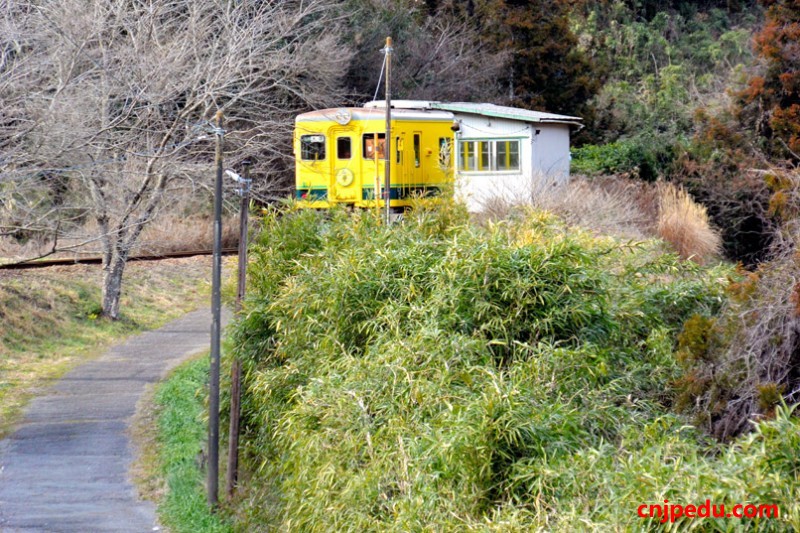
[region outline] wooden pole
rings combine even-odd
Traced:
[[[387,225],[391,223],[390,212],[391,180],[391,115],[391,65],[392,43],[391,37],[387,37],[385,50],[386,56],[385,87],[386,120],[385,157],[385,182],[384,189],[386,216],[386,221]]]
[[[237,357],[233,359],[231,371],[231,393],[229,439],[227,478],[226,489],[228,499],[232,499],[238,480],[239,437],[240,431],[241,399],[241,363]],[[241,183],[240,226],[238,257],[238,287],[235,308],[237,314],[241,309],[246,287],[247,248],[250,183],[249,174],[249,162],[245,162],[243,173],[243,179]]]
[[[216,174],[214,190],[214,233],[212,271],[212,318],[210,362],[209,407],[208,458],[207,498],[209,507],[215,507],[218,502],[219,448],[219,392],[220,370],[221,306],[221,233],[223,158],[224,137],[223,122],[223,114],[221,110],[216,113],[216,152],[215,156],[216,168]]]

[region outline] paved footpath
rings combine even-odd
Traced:
[[[205,310],[190,313],[157,330],[140,334],[111,349],[98,359],[75,368],[28,405],[24,419],[14,434],[0,443],[0,532],[145,532],[157,530],[154,503],[139,501],[128,474],[133,457],[128,431],[135,407],[147,384],[157,382],[170,369],[192,354],[209,349],[210,313]]]

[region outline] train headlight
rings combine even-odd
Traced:
[[[346,108],[338,108],[334,116],[334,120],[341,125],[345,125],[349,123],[352,117],[350,110]]]

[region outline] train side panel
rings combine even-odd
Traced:
[[[296,163],[296,197],[301,207],[328,208],[338,203],[366,208],[384,205],[382,197],[385,175],[385,123],[381,115],[356,109],[349,121],[327,119],[330,114],[350,110],[325,110],[301,115],[297,118],[294,139],[294,151]],[[453,182],[453,142],[452,121],[446,117],[428,117],[421,113],[406,114],[410,117],[397,116],[392,122],[392,147],[390,207],[401,208],[410,206],[415,197],[436,193]]]

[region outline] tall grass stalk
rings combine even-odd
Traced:
[[[678,254],[684,259],[691,259],[701,264],[705,263],[721,253],[721,239],[719,235],[711,226],[707,212],[705,207],[695,202],[686,191],[671,184],[663,184],[659,184],[659,214],[657,232],[661,238],[673,245]]]

